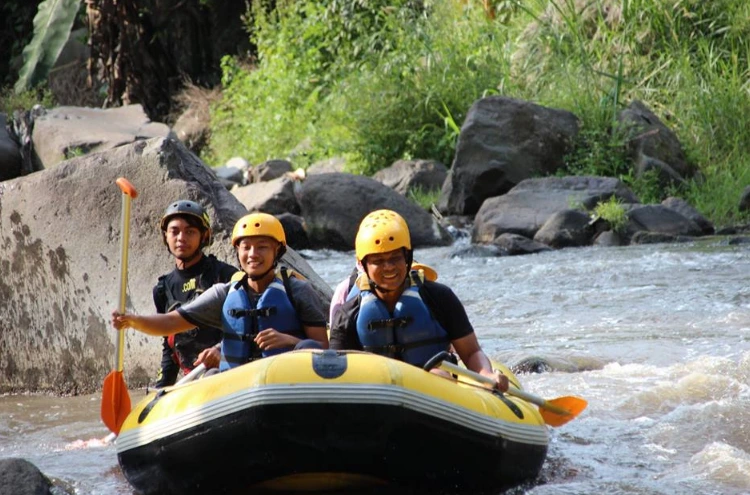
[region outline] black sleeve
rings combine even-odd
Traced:
[[[156,312],[162,314],[166,312],[167,300],[165,293],[160,289],[160,285],[166,282],[165,277],[160,277],[160,278],[156,285],[153,287],[152,294]]]
[[[474,332],[463,305],[453,291],[448,287],[440,283],[435,282],[425,281],[422,293],[423,298],[433,314],[440,324],[446,331],[450,340],[455,340],[461,338]]]
[[[356,323],[359,310],[359,302],[360,298],[357,297],[347,301],[335,312],[330,331],[329,342],[329,348],[336,350],[363,350],[362,345],[358,337],[356,329]]]

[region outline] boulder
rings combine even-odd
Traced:
[[[493,96],[478,100],[471,108],[461,129],[452,166],[444,183],[438,207],[441,213],[464,215],[476,213],[486,199],[504,194],[522,181],[536,176],[553,174],[564,165],[563,158],[570,150],[578,131],[578,118],[568,111],[547,108],[528,102],[505,97]]]
[[[419,189],[423,191],[431,191],[440,190],[444,182],[448,172],[447,167],[438,161],[432,160],[399,160],[390,166],[377,172],[372,178],[393,189],[404,196],[412,189]]]
[[[35,118],[32,135],[33,148],[43,168],[50,168],[69,158],[88,153],[107,150],[140,140],[157,137],[166,137],[170,135],[170,128],[164,124],[151,122],[140,105],[136,104],[116,108],[104,109],[77,107],[60,107],[49,110]]]
[[[694,222],[700,229],[702,235],[710,235],[714,234],[715,230],[714,224],[683,199],[675,197],[669,197],[662,201],[662,205],[673,210]]]
[[[476,216],[472,236],[473,242],[490,243],[502,233],[514,233],[532,239],[538,231],[553,214],[576,207],[586,210],[593,209],[597,203],[614,197],[625,203],[638,203],[638,199],[622,182],[614,178],[590,176],[576,176],[572,177],[551,177],[525,180],[504,195],[488,199],[483,204]]]
[[[26,459],[18,458],[7,458],[5,459],[0,459],[0,494],[5,495],[52,495],[53,485],[49,478],[42,473],[37,467]]]
[[[248,211],[260,211],[276,215],[284,213],[291,213],[297,215],[300,213],[300,208],[295,195],[295,186],[296,182],[287,177],[281,177],[270,181],[254,183],[244,186],[235,188],[231,191],[240,201]]]
[[[309,239],[307,233],[304,219],[300,216],[289,213],[282,213],[277,216],[284,229],[288,246],[296,250],[309,249],[310,245]]]
[[[568,209],[557,212],[550,216],[534,236],[534,241],[545,244],[554,248],[575,247],[590,245],[594,232],[593,228],[591,224],[589,215],[578,210],[572,210]]]
[[[746,186],[742,193],[740,198],[738,207],[739,211],[743,212],[750,211],[750,186]]]
[[[629,220],[627,228],[631,238],[635,233],[643,231],[655,234],[664,234],[674,236],[698,236],[702,235],[702,230],[696,223],[676,211],[661,204],[657,205],[650,204],[648,205],[632,205],[627,213]],[[666,241],[656,241],[659,242],[668,242]]]
[[[313,163],[306,170],[306,175],[315,175],[333,173],[344,173],[346,166],[346,159],[339,157],[332,158]]]
[[[551,248],[543,243],[532,240],[518,234],[504,233],[493,240],[492,245],[496,246],[504,250],[507,255],[518,255],[531,254],[548,251],[551,251]]]
[[[254,183],[271,181],[282,177],[286,174],[292,172],[293,168],[292,163],[286,160],[268,160],[250,169],[250,182]]]
[[[130,234],[127,308],[139,314],[153,314],[152,288],[158,276],[173,269],[173,261],[162,243],[159,221],[168,202],[181,198],[197,201],[206,207],[212,221],[214,241],[206,251],[237,267],[236,258],[230,243],[231,231],[237,219],[247,212],[241,203],[225,189],[206,166],[176,139],[151,139],[68,160],[52,169],[0,183],[0,283],[0,392],[45,390],[61,393],[82,393],[97,390],[113,366],[117,333],[109,325],[111,311],[117,307],[120,269],[121,207],[122,195],[114,180],[125,176],[140,193],[132,202]],[[145,386],[157,369],[161,354],[160,339],[129,330],[126,335],[125,374],[128,386]],[[324,302],[330,300],[332,290],[293,249],[284,255],[284,262],[310,279]]]
[[[18,143],[13,140],[8,132],[6,125],[6,114],[0,113],[0,182],[10,179],[18,177],[22,174],[22,167],[23,163]]]
[[[674,132],[670,129],[642,102],[636,100],[618,114],[618,120],[629,132],[628,148],[635,165],[635,172],[639,177],[650,170],[655,170],[662,185],[681,182],[685,178],[691,178],[697,173],[698,168],[688,162],[682,146]]]
[[[327,248],[339,250],[349,250],[354,248],[354,242],[359,223],[371,211],[384,208],[394,210],[403,216],[410,228],[412,247],[448,245],[452,240],[450,234],[436,221],[434,217],[406,198],[372,178],[342,173],[310,175],[302,184],[298,193],[298,199],[301,209],[301,214],[305,219],[308,235],[313,248]]]

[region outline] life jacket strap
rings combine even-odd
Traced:
[[[269,317],[276,314],[276,307],[274,306],[265,308],[249,309],[231,309],[228,311],[228,315],[235,318],[246,317]]]
[[[369,322],[367,326],[368,330],[392,329],[403,328],[407,327],[413,320],[413,317],[407,316],[408,317],[391,318],[387,319],[375,320]]]

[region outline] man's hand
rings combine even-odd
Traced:
[[[495,388],[501,392],[507,392],[509,385],[509,381],[507,376],[503,375],[500,371],[496,370],[489,372],[483,370],[479,373],[485,376],[494,379],[496,383],[494,388]]]
[[[254,340],[261,350],[265,351],[293,347],[299,342],[299,339],[287,334],[282,333],[274,329],[266,329],[257,334]]]
[[[220,347],[214,346],[203,350],[193,364],[196,366],[203,364],[205,365],[207,369],[215,368],[219,367],[221,356]]]

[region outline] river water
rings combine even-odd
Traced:
[[[550,452],[539,480],[531,486],[511,490],[511,495],[590,494],[708,494],[737,495],[750,493],[750,244],[730,245],[724,241],[695,244],[568,249],[528,256],[488,258],[451,258],[452,248],[417,249],[416,258],[437,268],[441,281],[448,283],[464,303],[485,351],[494,359],[513,365],[535,358],[551,371],[519,375],[526,389],[546,398],[577,394],[589,400],[589,406],[576,420],[551,431]],[[99,419],[99,395],[68,398],[25,396],[0,396],[0,458],[21,456],[30,460],[46,474],[72,486],[78,494],[133,494],[118,467],[115,448],[99,441],[107,432]],[[308,252],[312,266],[332,285],[347,275],[352,265],[353,253]],[[135,390],[130,393],[135,402],[143,392]]]

